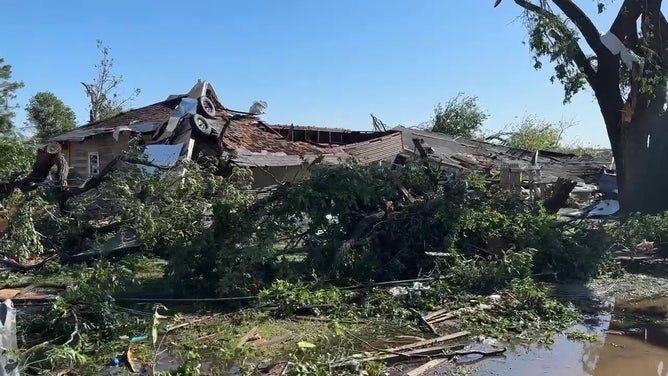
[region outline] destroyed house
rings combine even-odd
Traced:
[[[398,131],[376,132],[358,132],[339,129],[270,125],[263,121],[256,111],[242,112],[225,108],[208,82],[200,81],[186,95],[171,95],[163,101],[122,113],[114,117],[82,126],[48,140],[51,144],[58,143],[69,166],[70,176],[85,179],[98,174],[110,163],[127,151],[131,143],[139,143],[154,164],[170,166],[179,158],[198,160],[207,156],[229,160],[230,165],[250,168],[254,174],[254,187],[264,187],[282,182],[300,179],[306,176],[308,163],[320,157],[324,163],[337,163],[351,157],[365,164],[391,162],[402,149],[401,135]]]
[[[602,167],[607,166],[611,161],[601,157],[583,156],[547,151],[533,151],[511,148],[501,145],[459,137],[455,137],[440,133],[404,127],[396,127],[392,129],[401,132],[404,151],[404,159],[413,157],[419,153],[416,142],[420,144],[430,161],[441,168],[455,172],[478,171],[500,171],[514,167],[521,169],[536,166],[540,171],[540,182],[545,184],[554,183],[559,177],[570,179],[580,183],[592,183],[597,181]]]

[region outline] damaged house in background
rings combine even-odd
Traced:
[[[260,116],[267,103],[255,102],[246,113],[225,108],[209,82],[200,81],[186,94],[169,96],[163,101],[125,112],[105,120],[88,124],[52,138],[39,150],[31,173],[0,183],[0,199],[9,196],[14,189],[29,191],[35,189],[55,171],[54,181],[48,184],[54,187],[62,210],[69,198],[97,187],[108,173],[124,162],[156,168],[171,168],[179,160],[188,159],[198,162],[216,162],[220,173],[225,174],[237,167],[251,169],[258,197],[265,195],[278,185],[308,177],[310,163],[317,159],[333,165],[351,157],[362,164],[383,166],[395,170],[411,159],[425,161],[442,175],[465,174],[473,171],[492,172],[492,183],[543,201],[548,211],[556,213],[563,208],[573,192],[592,196],[591,183],[596,183],[601,175],[601,168],[609,162],[601,159],[549,152],[513,149],[499,145],[403,127],[386,129],[384,125],[371,132],[329,128],[267,124]],[[133,230],[125,227],[100,247],[86,243],[74,248],[80,253],[68,255],[68,260],[84,260],[118,251],[141,247]],[[0,234],[7,230],[12,208],[0,213]],[[146,158],[136,161],[130,152],[136,144],[144,153]],[[13,268],[23,271],[27,267],[16,264]]]
[[[505,188],[535,199],[544,199],[547,210],[556,213],[565,206],[570,197],[575,196],[585,201],[589,201],[595,193],[601,192],[606,197],[615,194],[616,182],[610,183],[615,177],[607,172],[610,161],[607,156],[581,156],[550,151],[532,151],[506,147],[502,145],[459,137],[418,129],[398,126],[392,129],[401,133],[404,150],[397,157],[394,164],[399,165],[412,158],[421,158],[427,160],[431,166],[444,173],[464,174],[475,171],[490,173],[495,177],[493,183]],[[592,208],[594,213],[605,215],[614,214],[619,208],[610,200],[603,200],[604,210],[597,206]]]
[[[352,157],[365,164],[391,162],[402,149],[401,135],[398,131],[375,132],[362,132],[339,129],[273,125],[266,124],[259,116],[266,103],[256,102],[247,113],[226,109],[218,98],[213,87],[209,83],[200,81],[185,95],[170,95],[166,100],[120,114],[115,117],[86,125],[48,140],[53,150],[61,152],[69,167],[69,180],[79,179],[84,180],[97,175],[110,163],[123,154],[128,148],[131,141],[138,139],[152,163],[168,168],[179,158],[186,158],[198,161],[202,158],[212,157],[229,161],[230,165],[250,168],[253,172],[254,186],[258,188],[305,177],[307,164],[320,157],[326,163],[338,163],[343,159]]]

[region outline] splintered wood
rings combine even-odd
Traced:
[[[466,331],[459,332],[450,334],[427,340],[420,341],[413,343],[385,349],[373,349],[373,352],[368,352],[355,354],[347,358],[341,362],[333,365],[334,367],[338,367],[353,363],[364,363],[374,361],[384,361],[390,363],[405,360],[422,358],[428,360],[433,357],[436,358],[447,354],[446,350],[452,350],[454,348],[444,348],[443,346],[435,346],[445,342],[469,336],[470,332]],[[463,346],[456,346],[455,348],[460,348]]]

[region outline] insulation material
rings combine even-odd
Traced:
[[[606,199],[608,200],[602,200],[595,205],[587,214],[588,217],[601,216],[608,216],[616,214],[620,209],[618,200]]]
[[[0,306],[0,376],[19,376],[19,372],[18,365],[12,355],[10,355],[12,350],[16,349],[17,345],[16,326],[16,312],[11,300],[7,298]]]
[[[634,62],[639,62],[639,58],[630,51],[616,35],[611,32],[607,32],[606,34],[602,35],[600,39],[602,43],[612,54],[616,55],[620,55],[621,60],[626,66],[630,70],[632,67]]]

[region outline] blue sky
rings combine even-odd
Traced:
[[[268,102],[266,118],[269,122],[342,127],[352,129],[371,129],[371,112],[390,125],[414,125],[430,119],[435,105],[461,92],[479,97],[480,104],[490,116],[485,127],[495,131],[529,113],[550,121],[569,120],[578,124],[567,132],[567,139],[593,145],[608,145],[603,123],[593,96],[587,91],[576,96],[571,104],[562,106],[563,90],[559,84],[550,84],[551,66],[535,72],[527,46],[523,44],[527,34],[519,21],[520,9],[510,0],[506,0],[495,10],[492,0],[339,0],[335,1],[279,0],[233,1],[201,0],[197,2],[129,0],[102,2],[78,0],[58,1],[6,0],[0,18],[0,34],[5,36],[0,54],[13,68],[13,78],[26,83],[17,98],[23,108],[32,94],[41,91],[52,91],[76,111],[78,123],[85,123],[88,114],[86,98],[80,82],[92,80],[100,56],[95,39],[103,39],[115,61],[114,72],[125,77],[122,92],[129,94],[136,86],[143,91],[133,104],[134,108],[163,100],[170,94],[187,92],[199,77],[212,83],[225,106],[246,111],[254,99]],[[594,17],[601,32],[606,32],[614,13]],[[595,15],[595,1],[581,0],[582,6]],[[16,115],[20,124],[26,119],[22,109]]]

